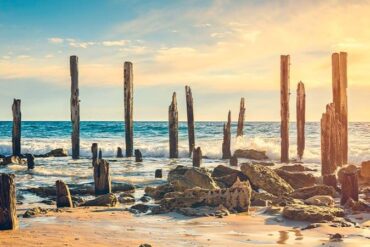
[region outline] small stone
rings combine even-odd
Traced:
[[[319,195],[318,196],[314,196],[307,199],[305,201],[306,204],[311,205],[322,206],[333,207],[335,203],[333,198],[331,196]]]
[[[337,233],[330,236],[330,241],[333,242],[338,242],[343,241],[344,236],[341,234]]]
[[[151,208],[147,205],[143,204],[135,204],[137,205],[133,205],[130,209],[130,211],[135,213],[137,212],[141,213],[145,213],[149,211],[150,209]]]
[[[155,172],[155,178],[162,178],[163,174],[162,176],[162,169],[156,169]]]

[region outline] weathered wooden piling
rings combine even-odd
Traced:
[[[178,158],[178,113],[177,106],[176,93],[174,92],[172,97],[172,101],[169,107],[169,154],[170,158]]]
[[[230,166],[234,166],[237,167],[238,165],[238,159],[235,155],[231,155],[233,156],[231,157],[229,162]]]
[[[95,165],[94,166],[94,173],[95,193],[96,195],[100,195],[104,194],[111,193],[111,180],[109,170],[109,164],[106,160],[102,159],[98,159]]]
[[[20,156],[21,154],[21,100],[19,99],[14,99],[12,107],[13,118],[12,137],[12,142],[13,156]]]
[[[241,98],[240,105],[238,121],[237,130],[237,137],[239,136],[243,136],[244,134],[243,130],[244,126],[245,116],[245,102],[244,98],[245,97]]]
[[[297,155],[299,160],[301,160],[303,156],[305,147],[305,107],[306,101],[305,88],[303,82],[299,82],[297,88],[296,108],[296,112],[297,122],[296,120],[297,128]]]
[[[72,133],[72,158],[74,159],[78,159],[80,154],[80,103],[79,99],[78,66],[78,57],[76,56],[71,56],[70,59],[70,65],[71,87],[71,111]]]
[[[123,157],[123,153],[121,148],[119,147],[118,146],[117,151],[116,157],[118,158],[122,158]]]
[[[141,151],[139,149],[135,149],[134,153],[135,155],[135,162],[142,162],[143,160]]]
[[[100,159],[102,159],[102,152],[101,148],[99,148],[99,152],[98,157]]]
[[[27,164],[28,169],[31,170],[29,169],[34,169],[35,164],[34,161],[34,156],[31,154],[26,154]]]
[[[124,65],[124,99],[125,121],[125,132],[126,152],[126,157],[132,157],[133,155],[133,64],[130,62],[125,62]]]
[[[193,101],[193,100],[191,88],[189,86],[185,86],[186,99],[187,113],[187,117],[188,133],[189,149],[189,153],[190,157],[193,150],[195,147],[195,140],[194,121]]]
[[[94,165],[98,158],[98,145],[97,143],[93,143],[91,147],[92,157],[93,163],[92,161],[93,165]]]
[[[14,179],[14,174],[0,174],[0,230],[12,230],[18,228],[18,222],[16,208],[16,191]]]
[[[226,124],[224,124],[223,131],[223,135],[222,152],[222,159],[230,159],[231,157],[231,111],[229,111],[228,114],[228,120]]]
[[[289,78],[290,68],[289,70],[290,62],[290,55],[281,55],[280,62],[281,62],[280,67],[280,90],[281,112],[281,163],[289,163],[289,101],[290,91]]]
[[[163,169],[156,169],[155,172],[155,178],[162,178],[163,175],[162,172],[163,174],[162,170]]]
[[[56,204],[57,208],[68,207],[73,207],[73,205],[70,192],[68,186],[61,180],[57,180],[56,183]]]
[[[202,162],[202,152],[200,147],[198,147],[193,150],[193,160],[192,158],[193,163],[193,167],[200,167],[200,166]]]
[[[339,118],[341,123],[340,134],[339,139],[340,137],[341,149],[339,155],[341,156],[336,159],[339,161],[338,165],[341,166],[348,163],[348,125],[347,86],[348,88],[347,79],[347,53],[343,52],[338,53],[332,53],[332,75],[333,97],[333,102],[335,106],[335,111]]]
[[[343,181],[341,188],[341,205],[344,205],[347,201],[350,197],[351,198],[355,201],[358,201],[359,197],[358,181],[358,177],[357,172],[347,172],[343,174],[343,178],[342,183]]]

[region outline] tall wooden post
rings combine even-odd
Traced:
[[[176,93],[174,92],[172,97],[172,101],[170,106],[169,107],[169,150],[170,158],[178,158],[178,113],[177,106]]]
[[[358,179],[358,177],[357,172],[345,172],[343,175],[342,181],[341,192],[341,205],[344,205],[350,197],[351,198],[355,201],[358,201],[359,199]]]
[[[16,210],[16,191],[14,179],[14,174],[0,174],[0,230],[12,230],[18,228],[18,222]]]
[[[348,86],[347,81],[347,53],[343,52],[338,53],[332,53],[332,75],[333,97],[333,102],[335,106],[335,112],[337,113],[341,123],[340,135],[341,151],[339,154],[341,156],[337,159],[339,160],[338,166],[348,163],[348,122],[347,89]]]
[[[125,121],[125,132],[126,152],[126,157],[132,157],[133,155],[133,64],[130,62],[125,62],[124,65],[124,99]]]
[[[13,155],[16,156],[20,156],[21,154],[21,100],[19,99],[14,99],[12,107],[13,117],[12,137],[12,143]]]
[[[243,132],[245,116],[245,102],[244,98],[245,97],[241,98],[240,105],[239,115],[237,129],[237,137],[239,136],[243,136],[244,133]]]
[[[98,145],[97,143],[93,143],[91,147],[92,157],[92,162],[93,166],[94,166],[98,158]]]
[[[280,76],[280,87],[281,113],[281,163],[289,163],[289,101],[290,91],[289,78],[290,68],[289,70],[290,62],[290,55],[281,55]]]
[[[194,122],[193,102],[192,92],[190,87],[189,86],[185,86],[186,99],[187,113],[188,134],[189,146],[189,154],[191,157],[191,154],[195,147],[195,141]]]
[[[200,147],[198,147],[193,150],[193,167],[200,167],[200,166],[202,162],[202,152]]]
[[[305,101],[306,97],[305,92],[305,88],[303,82],[299,82],[298,84],[297,91],[296,106],[297,128],[297,155],[300,161],[302,159],[305,147]]]
[[[231,111],[229,111],[228,114],[228,120],[226,124],[224,124],[223,131],[223,135],[222,152],[222,159],[230,159],[231,157]]]
[[[109,164],[106,160],[102,159],[99,159],[94,166],[94,174],[95,194],[99,195],[111,193],[111,180],[109,170]]]
[[[73,205],[69,189],[67,185],[61,180],[57,180],[56,183],[56,204],[57,208],[68,207],[72,208],[73,206]]]
[[[70,56],[70,65],[71,87],[71,111],[72,133],[72,158],[74,159],[78,159],[80,154],[80,104],[79,97],[78,74],[78,57],[76,56]]]

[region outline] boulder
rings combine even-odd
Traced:
[[[252,184],[274,195],[281,195],[288,194],[294,191],[290,184],[289,184],[283,179],[273,170],[267,167],[261,165],[244,163],[241,166],[241,171],[248,177]]]
[[[215,207],[203,206],[195,208],[189,207],[185,208],[181,208],[177,210],[177,212],[186,216],[193,217],[202,217],[215,216],[221,218],[225,216],[227,216],[231,213],[223,206],[221,205],[217,207]]]
[[[249,180],[247,176],[239,170],[233,169],[223,165],[218,165],[213,171],[211,175],[212,177],[217,183],[221,188],[228,188],[232,186],[236,181],[238,179],[241,181],[247,181]]]
[[[50,210],[51,209],[44,209],[40,207],[34,207],[36,208],[32,208],[27,210],[26,211],[23,215],[23,218],[28,218],[35,217],[35,216],[47,214]]]
[[[361,177],[362,177],[369,180],[370,178],[370,161],[364,161],[363,163],[362,161],[360,172]]]
[[[303,204],[303,201],[289,197],[290,196],[282,195],[276,196],[271,194],[267,192],[260,192],[252,191],[252,196],[251,201],[252,205],[263,205],[264,201],[268,206],[272,205],[273,206],[284,206],[292,204]]]
[[[321,195],[317,195],[309,198],[304,201],[306,204],[311,205],[322,206],[333,207],[335,203],[332,197],[330,196]]]
[[[268,159],[268,156],[267,156],[265,151],[259,151],[252,149],[247,149],[245,150],[241,149],[240,149],[235,150],[233,157],[234,156],[237,158],[242,158],[256,160],[264,160]]]
[[[61,148],[57,148],[57,149],[52,150],[49,152],[45,154],[45,156],[50,157],[67,157],[68,155],[68,153],[66,149]]]
[[[308,205],[290,205],[285,207],[284,207],[282,216],[286,218],[292,220],[304,221],[313,222],[332,221],[338,217],[343,217],[344,213],[342,209],[338,208],[320,206]]]
[[[183,191],[187,189],[191,189],[197,187],[210,190],[218,188],[217,184],[215,182],[206,170],[200,168],[194,167],[177,166],[177,167],[169,172],[168,177],[168,182],[173,185],[175,190],[179,191]]]
[[[316,180],[314,176],[313,175],[309,173],[297,172],[290,172],[283,170],[279,169],[275,169],[275,172],[282,178],[287,182],[295,189],[306,187],[309,187],[315,185]]]
[[[307,167],[302,165],[303,164],[295,164],[291,165],[285,165],[280,167],[279,169],[282,170],[290,172],[297,172],[312,171],[316,171],[316,169],[311,169]]]
[[[314,196],[319,195],[327,195],[333,197],[335,197],[336,193],[334,188],[332,186],[322,185],[314,185],[316,186],[307,187],[298,189],[291,193],[290,196],[297,199],[307,199]]]
[[[5,165],[14,164],[21,165],[23,164],[22,159],[18,156],[7,156],[7,157],[0,159],[0,165]]]
[[[135,197],[133,195],[125,193],[123,193],[118,197],[118,201],[123,204],[126,204],[135,203]]]
[[[138,204],[131,206],[129,210],[131,212],[136,214],[141,213],[146,213],[151,209],[149,205],[143,204]]]
[[[91,200],[85,202],[80,205],[81,206],[107,206],[112,207],[116,206],[118,201],[117,197],[113,193],[109,193],[109,194],[102,195]]]
[[[165,185],[160,185],[156,187],[151,187],[149,186],[145,188],[145,194],[151,197],[156,200],[159,200],[163,198],[165,194],[172,192],[174,192],[174,187],[170,184],[163,184]]]

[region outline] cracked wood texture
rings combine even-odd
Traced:
[[[239,136],[243,136],[244,133],[243,132],[245,117],[245,101],[244,96],[242,99],[241,97],[240,106],[239,115],[237,129],[237,137]]]
[[[18,222],[16,208],[16,191],[14,179],[14,174],[0,174],[0,230],[12,230],[18,228]]]
[[[297,122],[296,121],[297,127],[297,155],[300,161],[302,158],[304,153],[305,145],[305,109],[306,99],[304,83],[303,82],[299,82],[297,88],[296,108],[296,112]]]
[[[13,118],[12,135],[12,147],[13,155],[16,156],[20,156],[21,154],[21,100],[19,99],[14,99],[12,107]]]
[[[289,163],[289,103],[290,91],[289,79],[290,68],[289,70],[290,62],[290,55],[281,55],[280,62],[280,87],[281,117],[281,163]]]
[[[222,159],[230,159],[231,157],[231,111],[229,111],[228,114],[228,120],[226,124],[224,124],[223,129],[223,135],[222,152]]]
[[[133,155],[133,100],[133,64],[130,62],[125,62],[124,65],[124,100],[125,122],[125,131],[126,153],[126,157],[132,157]]]
[[[186,96],[187,116],[188,133],[189,149],[189,154],[191,157],[191,154],[195,147],[195,139],[194,124],[194,120],[193,101],[192,92],[190,87],[186,85],[185,90]]]
[[[78,73],[78,57],[76,56],[71,56],[70,59],[70,65],[71,87],[71,111],[72,133],[72,158],[74,159],[78,159],[80,154],[80,105],[79,96]]]
[[[169,107],[169,154],[170,158],[178,158],[178,113],[177,104],[176,93],[174,92],[172,97],[172,101]]]

